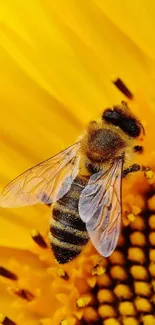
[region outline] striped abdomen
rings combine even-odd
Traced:
[[[49,239],[50,237],[50,244],[54,254],[58,262],[63,264],[71,260],[77,256],[81,251],[88,241],[88,234],[86,230],[85,224],[80,218],[78,210],[78,204],[80,195],[84,187],[87,183],[87,181],[83,179],[78,176],[73,182],[69,191],[66,195],[54,204],[53,211],[53,217],[51,221]]]

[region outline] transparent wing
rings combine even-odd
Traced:
[[[70,188],[71,184],[77,175],[79,170],[79,155],[77,155],[80,145],[79,141],[75,144],[63,151],[43,162],[42,162],[26,171],[11,182],[5,187],[0,197],[0,206],[5,207],[17,207],[22,206],[33,205],[39,202],[49,204],[56,201],[66,194]]]
[[[117,244],[119,236],[121,224],[121,185],[122,173],[123,159],[117,159],[109,169],[104,171],[101,171],[91,176],[87,186],[84,189],[81,194],[79,202],[79,213],[82,220],[86,223],[86,227],[92,242],[95,247],[101,255],[106,257],[111,255]]]

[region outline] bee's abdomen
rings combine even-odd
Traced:
[[[71,260],[79,254],[88,241],[88,235],[86,230],[85,223],[81,220],[79,215],[78,208],[79,197],[83,189],[87,182],[81,178],[77,177],[74,181],[69,192],[54,205],[53,212],[53,217],[51,221],[50,230],[50,237],[51,247],[55,256],[59,263],[63,264]]]

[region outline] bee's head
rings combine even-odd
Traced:
[[[106,109],[103,113],[102,115],[102,119],[109,124],[111,124],[118,127],[125,133],[130,137],[134,138],[138,138],[140,136],[141,132],[145,133],[144,130],[144,128],[140,122],[131,112],[128,107],[126,102],[122,101],[120,106],[114,106],[111,110],[111,108]]]

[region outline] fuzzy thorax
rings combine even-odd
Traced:
[[[112,163],[115,158],[123,155],[124,159],[124,169],[131,165],[135,158],[136,161],[137,154],[134,149],[134,147],[140,144],[139,138],[133,138],[129,136],[124,132],[117,126],[109,124],[103,120],[96,122],[97,121],[90,122],[86,131],[83,136],[81,140],[81,164],[83,167],[90,165],[97,170],[98,169],[107,168],[108,165]]]

